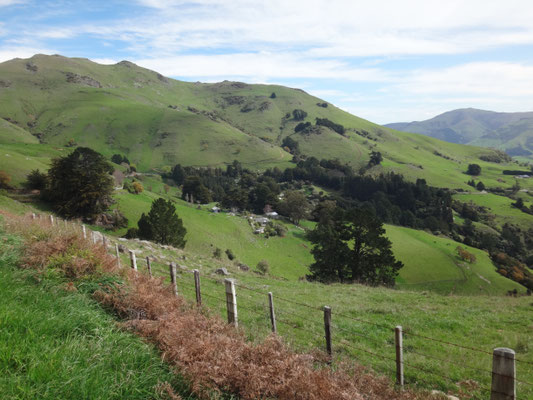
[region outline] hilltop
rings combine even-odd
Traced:
[[[299,142],[301,153],[319,158],[336,158],[357,168],[367,165],[370,151],[379,151],[384,157],[383,163],[369,172],[395,171],[412,180],[423,178],[434,186],[467,188],[464,172],[466,163],[483,155],[493,154],[492,150],[447,143],[424,136],[396,131],[359,118],[301,90],[275,85],[256,85],[226,81],[212,84],[184,82],[168,78],[127,61],[111,65],[101,65],[86,59],[38,55],[28,59],[16,59],[0,64],[0,107],[1,111],[0,142],[11,157],[5,169],[12,174],[14,183],[20,182],[23,174],[36,167],[45,169],[46,155],[54,156],[72,146],[88,146],[110,157],[114,153],[126,154],[139,171],[159,170],[171,167],[175,164],[203,166],[221,166],[237,159],[247,168],[260,169],[275,166],[285,168],[293,156],[282,144],[287,136]],[[326,125],[315,125],[317,117],[343,127],[341,134]],[[300,122],[308,122],[313,127],[296,133],[295,128]],[[307,114],[301,121],[293,117],[294,110],[302,110]],[[511,187],[512,181],[504,178],[503,185]]]
[[[533,153],[533,112],[524,112],[508,113],[488,111],[471,108],[467,108],[446,112],[424,121],[403,122],[386,124],[386,127],[403,131],[424,134],[447,142],[498,148],[505,151],[512,156],[522,156],[531,157]]]

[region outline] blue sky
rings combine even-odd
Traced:
[[[409,0],[396,1],[284,0],[257,1],[235,0],[142,0],[94,1],[0,0],[0,62],[17,57],[26,58],[38,53],[83,57],[102,63],[113,63],[126,59],[174,78],[190,81],[238,80],[253,83],[274,83],[301,88],[354,114],[378,123],[421,120],[455,108],[472,107],[498,111],[533,111],[533,5],[530,1],[468,0],[457,1]]]

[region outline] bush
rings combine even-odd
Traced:
[[[231,249],[226,249],[226,251],[225,252],[229,260],[234,260],[235,258],[235,256]]]
[[[345,129],[343,125],[335,123],[326,118],[316,118],[316,125],[319,125],[327,127],[340,134],[343,135],[345,134]]]
[[[271,99],[275,99],[277,97],[275,92],[272,92],[272,94],[270,96]]]
[[[306,118],[308,114],[303,110],[299,109],[295,109],[292,113],[293,117],[296,121],[300,121],[305,119]]]
[[[477,164],[469,164],[467,169],[466,173],[470,175],[477,176],[481,174],[481,167]]]
[[[265,275],[269,273],[269,265],[267,261],[265,260],[260,260],[256,267],[259,272],[263,275]]]
[[[4,171],[0,171],[0,188],[4,188],[6,189],[10,188],[9,182],[11,181],[11,177]]]
[[[213,253],[213,257],[217,259],[221,259],[222,257],[222,253],[221,249],[217,247],[214,251]]]
[[[143,188],[142,184],[139,182],[133,182],[132,187],[135,194],[137,194],[142,193],[144,189]]]
[[[274,224],[273,227],[277,235],[277,236],[284,237],[287,231],[287,230],[284,225],[278,224]]]

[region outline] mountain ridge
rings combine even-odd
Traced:
[[[533,156],[533,112],[515,112],[511,113],[490,111],[472,108],[463,108],[449,111],[438,115],[428,120],[385,124],[384,126],[394,129],[410,132],[423,134],[448,142],[498,148],[505,151],[512,156]]]
[[[493,152],[487,149],[450,144],[421,135],[395,131],[350,114],[319,98],[310,95],[301,90],[282,86],[225,81],[216,83],[184,82],[169,78],[125,60],[112,65],[102,65],[83,58],[70,58],[61,56],[36,55],[28,59],[15,59],[0,64],[0,75],[4,84],[0,86],[0,116],[7,124],[0,125],[0,143],[11,146],[12,156],[18,151],[20,160],[31,158],[33,153],[43,154],[45,149],[55,155],[70,146],[89,146],[109,157],[116,153],[123,154],[142,171],[167,169],[178,163],[183,165],[221,167],[237,159],[248,168],[261,169],[290,166],[294,155],[282,142],[287,137],[297,141],[301,154],[318,158],[338,159],[357,169],[366,169],[371,151],[381,152],[384,162],[366,171],[371,174],[390,172],[402,173],[409,180],[421,178],[436,186],[467,188],[464,163]],[[297,131],[296,126],[303,121],[313,128]],[[305,116],[296,118],[294,110],[304,111]],[[25,171],[15,171],[19,181]],[[333,124],[316,124],[319,119]],[[30,143],[33,139],[37,138],[41,145]],[[337,132],[335,126],[344,128]]]

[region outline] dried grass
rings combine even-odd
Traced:
[[[102,246],[94,246],[83,240],[79,234],[72,232],[62,232],[47,226],[9,217],[8,225],[26,238],[26,245],[24,262],[27,267],[42,269],[52,263],[73,279],[92,273],[122,274],[127,283],[94,294],[95,298],[104,305],[111,308],[121,317],[126,320],[123,325],[156,344],[160,350],[165,361],[176,366],[179,371],[190,383],[192,392],[202,398],[212,398],[213,394],[230,393],[244,399],[265,399],[270,398],[298,400],[377,399],[420,399],[437,398],[425,392],[397,391],[388,379],[371,374],[362,367],[351,364],[336,364],[335,370],[323,364],[317,355],[295,353],[274,334],[257,345],[247,342],[242,332],[225,323],[221,318],[210,316],[206,310],[187,303],[183,298],[174,296],[170,287],[164,284],[162,279],[150,278],[131,270],[117,271],[114,258],[106,254]],[[176,398],[170,387],[164,385],[160,388],[172,398]],[[87,251],[91,253],[84,257],[68,257],[69,254],[81,254]],[[66,260],[60,266],[56,260]]]

